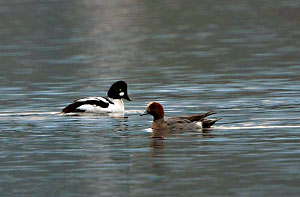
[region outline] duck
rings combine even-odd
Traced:
[[[159,134],[159,130],[168,130],[171,134],[172,132],[185,131],[199,131],[210,128],[216,122],[222,118],[212,119],[206,119],[206,117],[215,114],[215,113],[210,111],[202,114],[193,115],[176,117],[172,117],[165,120],[164,117],[164,109],[162,105],[160,103],[156,102],[150,102],[147,106],[146,111],[142,114],[140,115],[152,115],[154,119],[153,120],[151,127],[152,130],[156,130]]]
[[[76,112],[85,113],[83,112],[90,113],[96,113],[117,112],[124,112],[125,109],[123,100],[121,99],[127,99],[125,100],[131,101],[131,100],[128,95],[127,88],[127,83],[124,81],[118,81],[114,83],[113,83],[109,89],[107,93],[107,97],[87,97],[75,100],[70,104],[64,108],[63,108],[61,112],[66,114],[67,113],[78,113]]]

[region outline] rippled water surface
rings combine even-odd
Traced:
[[[0,80],[0,191],[2,196],[205,196],[295,196],[300,194],[300,151],[299,147],[300,137],[299,99],[300,81],[300,2],[291,0],[279,1],[190,1],[113,1],[77,0],[71,1],[16,0],[12,1],[0,1],[0,65],[1,69]],[[217,112],[214,116],[223,118],[207,133],[196,132],[169,136],[164,140],[152,139],[150,131],[151,117],[139,116],[149,101],[159,101],[165,106],[166,116],[179,116],[200,113],[210,110]],[[126,112],[124,116],[101,115],[67,116],[59,114],[60,110],[74,99],[87,96],[105,96],[108,88],[117,80],[127,81],[132,102],[126,102]]]

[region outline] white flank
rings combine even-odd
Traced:
[[[101,112],[105,112],[105,110],[101,110],[105,108],[102,108],[95,106],[97,105],[84,104],[86,105],[82,105],[78,107],[78,109],[83,110],[86,112],[96,113],[99,112],[97,113]]]
[[[196,121],[196,125],[200,128],[202,129],[203,127],[203,125],[201,121],[197,122]]]

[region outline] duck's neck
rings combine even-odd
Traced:
[[[164,122],[164,118],[155,119],[154,117],[154,122],[153,120],[151,128],[154,129],[166,129],[167,127],[167,125],[165,121]]]

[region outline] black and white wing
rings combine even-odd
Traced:
[[[107,98],[103,97],[85,97],[87,98],[78,99],[74,101],[74,102],[63,109],[62,110],[63,113],[80,112],[93,112],[97,111],[97,108],[100,112],[101,110],[98,109],[104,109],[108,108],[110,104],[115,104]]]

